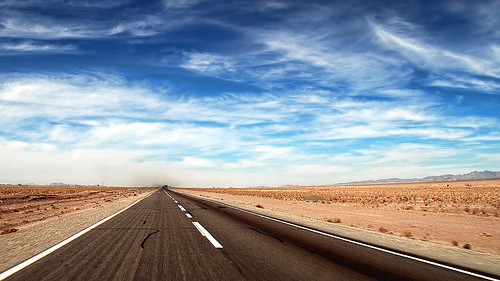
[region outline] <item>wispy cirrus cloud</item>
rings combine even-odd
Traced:
[[[370,24],[373,28],[376,36],[380,43],[384,45],[385,47],[398,52],[411,61],[422,67],[436,69],[440,70],[451,69],[455,71],[467,71],[471,73],[491,76],[496,77],[500,77],[500,66],[488,60],[464,54],[457,53],[428,44],[422,42],[416,38],[406,37],[403,35],[399,35],[382,26],[377,24],[370,20]]]
[[[66,45],[60,45],[52,44],[40,43],[29,41],[18,43],[4,43],[0,44],[0,49],[7,53],[30,52],[37,52],[60,53],[77,53],[79,49],[75,46],[70,44]]]
[[[0,32],[1,37],[21,38],[36,39],[63,39],[72,38],[76,39],[95,38],[101,38],[120,35],[135,37],[151,36],[157,34],[163,29],[168,27],[155,16],[148,16],[144,18],[135,20],[125,19],[119,23],[109,22],[105,22],[98,24],[92,22],[76,24],[72,22],[61,22],[51,19],[19,20],[15,18],[5,20],[0,22],[1,27]]]
[[[236,70],[234,63],[231,58],[220,55],[215,54],[203,53],[192,53],[187,55],[187,60],[180,65],[182,67],[206,75],[218,77],[226,77],[229,72],[235,72]]]

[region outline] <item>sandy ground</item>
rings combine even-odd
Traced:
[[[500,193],[500,180],[478,181],[442,183],[397,184],[365,186],[288,188],[234,189],[234,191],[226,191],[222,188],[208,189],[179,189],[184,192],[216,199],[221,199],[227,202],[236,202],[251,206],[258,206],[265,209],[326,222],[373,231],[390,235],[405,237],[409,239],[428,241],[446,245],[469,248],[474,251],[500,255],[500,218],[498,214],[498,197]],[[388,198],[387,194],[394,194],[398,192],[403,192],[401,198],[407,197],[403,191],[407,189],[420,192],[424,191],[432,195],[437,200],[434,192],[442,193],[450,190],[449,194],[441,195],[444,199],[449,195],[457,197],[463,196],[462,201],[451,198],[447,199],[456,204],[450,204],[444,200],[439,204],[429,204],[421,200],[416,200],[410,205],[407,200],[395,201],[390,204],[381,204],[378,199],[373,201],[375,190],[377,194],[385,193],[378,197]],[[337,194],[335,198],[350,197],[354,203],[340,199],[336,201],[320,200],[304,200],[310,196],[322,195],[326,199],[334,190]],[[230,193],[244,194],[246,192],[253,195],[235,195]],[[371,201],[363,200],[362,196],[369,197]],[[348,197],[344,191],[350,191]],[[350,195],[354,192],[358,198]],[[293,194],[304,194],[299,197]]]
[[[4,235],[16,231],[26,225],[53,218],[60,217],[65,214],[93,208],[98,208],[108,203],[153,190],[152,188],[113,187],[93,186],[34,186],[12,185],[0,185],[0,235]]]

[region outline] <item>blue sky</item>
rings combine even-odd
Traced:
[[[129,185],[169,184],[188,187],[282,185],[288,184],[317,185],[359,180],[395,177],[408,178],[449,173],[466,173],[473,170],[500,170],[500,1],[220,1],[186,0],[163,1],[3,0],[0,7],[0,183],[57,183]]]

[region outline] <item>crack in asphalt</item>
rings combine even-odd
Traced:
[[[207,210],[207,208],[200,205],[201,204],[196,204],[197,206],[204,210]]]
[[[248,227],[248,229],[258,232],[260,234],[264,235],[277,239],[279,242],[284,243],[285,241],[278,237],[274,236],[273,235],[262,232],[260,230],[250,227]]]

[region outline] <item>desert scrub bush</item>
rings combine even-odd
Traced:
[[[264,208],[262,205],[258,204],[255,206],[258,208]]]
[[[401,233],[401,236],[404,237],[410,238],[414,235],[410,232],[412,231],[407,230],[403,230]]]
[[[1,235],[2,235],[18,231],[18,229],[16,228],[6,228],[8,229],[4,229],[0,234]]]
[[[326,220],[327,222],[334,223],[341,223],[341,219],[340,218],[336,218],[332,219],[330,218]]]
[[[325,203],[338,204],[353,204],[359,206],[372,207],[376,204],[386,204],[403,209],[408,205],[412,205],[415,210],[419,210],[423,206],[437,206],[441,204],[441,210],[445,205],[457,204],[464,205],[468,208],[481,206],[486,209],[493,208],[500,210],[500,185],[497,180],[489,184],[474,183],[471,187],[464,184],[452,184],[436,183],[431,185],[421,184],[382,185],[354,186],[328,186],[302,187],[250,188],[215,188],[205,189],[205,191],[210,192],[259,197],[284,200],[302,200],[307,196],[319,196],[327,199]],[[440,212],[439,208],[428,209],[429,212]]]
[[[454,240],[452,242],[451,240],[451,245],[456,246],[460,245],[459,244],[458,241]]]
[[[379,232],[384,233],[388,233],[388,229],[384,227],[380,227],[378,230]]]

